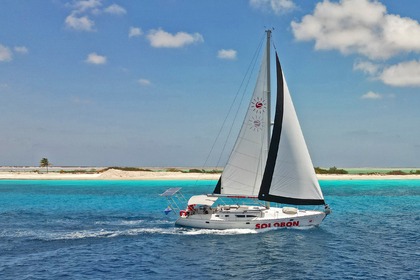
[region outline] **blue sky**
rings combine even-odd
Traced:
[[[350,0],[330,1],[255,0],[247,1],[117,1],[100,0],[70,1],[49,0],[41,1],[2,0],[0,4],[0,165],[37,165],[42,157],[47,157],[53,165],[188,166],[202,166],[267,26],[274,28],[273,40],[276,45],[307,143],[315,166],[364,167],[420,167],[420,2],[411,0],[389,1]]]

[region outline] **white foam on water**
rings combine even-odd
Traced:
[[[144,234],[175,234],[174,229],[169,229],[161,228],[155,227],[157,228],[135,228],[123,230],[84,230],[65,233],[52,233],[43,235],[41,239],[52,240],[62,240],[92,238],[113,238],[121,236],[134,236]]]
[[[92,238],[103,237],[111,237],[114,233],[114,231],[104,230],[94,231],[96,230],[80,230],[82,231],[77,231],[65,233],[52,233],[50,237],[52,238],[49,240],[57,240],[76,239]]]
[[[312,225],[311,226],[307,226],[293,227],[287,229],[300,230],[308,230],[316,228],[318,226]]]
[[[138,225],[145,222],[145,220],[119,220],[117,221],[97,221],[93,223],[96,225]]]
[[[183,229],[180,233],[180,234],[189,235],[234,235],[251,234],[255,234],[259,232],[253,229],[227,229],[223,230],[211,229]]]
[[[122,225],[137,225],[141,224],[145,222],[145,220],[124,220],[119,223]]]

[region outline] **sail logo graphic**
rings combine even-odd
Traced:
[[[251,105],[251,110],[254,112],[262,114],[262,113],[266,111],[267,107],[267,105],[266,100],[265,100],[261,97],[256,97],[252,100]]]
[[[254,116],[256,117],[252,117],[249,121],[249,128],[253,130],[258,132],[262,130],[264,126],[262,118],[259,116]]]

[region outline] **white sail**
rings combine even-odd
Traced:
[[[264,200],[295,204],[324,204],[324,199],[312,163],[301,129],[286,82],[277,57],[277,70],[278,90],[275,122],[273,130],[273,134],[270,146],[268,165],[259,197]]]
[[[308,150],[296,114],[285,79],[284,79],[284,109],[283,122],[279,148],[278,154],[270,190],[269,195],[288,197],[298,199],[312,199],[323,200],[323,196],[316,176]]]
[[[268,150],[267,130],[268,122],[267,78],[267,59],[264,54],[256,85],[239,135],[229,159],[225,167],[220,180],[221,185],[220,194],[233,194],[253,196],[258,195],[266,162]]]

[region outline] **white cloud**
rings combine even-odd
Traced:
[[[275,13],[276,14],[280,14],[288,12],[293,10],[297,7],[296,6],[292,0],[250,0],[249,2],[252,7],[265,11],[271,11]]]
[[[386,84],[393,86],[402,87],[409,86],[416,87],[420,87],[420,61],[412,61],[404,62],[385,68],[378,78]]]
[[[135,27],[130,27],[129,32],[128,38],[129,36],[129,38],[133,37],[137,37],[142,35],[143,34],[143,30],[142,32],[141,28]]]
[[[118,15],[122,15],[126,14],[126,10],[122,7],[116,4],[112,4],[103,11],[110,14]]]
[[[77,14],[76,13],[72,13],[67,17],[65,21],[66,25],[68,28],[80,31],[95,31],[94,28],[94,21],[93,21],[87,16],[77,16]]]
[[[27,54],[29,52],[27,48],[24,46],[16,46],[15,48],[14,46],[14,50],[16,53],[23,54]]]
[[[382,99],[382,95],[381,94],[370,91],[361,96],[362,99]]]
[[[229,50],[223,49],[222,49],[218,51],[218,53],[217,57],[223,59],[232,60],[236,59],[237,55],[237,51],[232,49],[227,49]]]
[[[365,73],[365,74],[374,75],[378,73],[380,66],[369,61],[357,61],[353,66],[353,70],[359,70]]]
[[[67,16],[65,20],[65,24],[67,28],[76,30],[81,31],[95,31],[94,27],[95,23],[92,17],[97,16],[103,14],[119,15],[123,15],[128,12],[122,7],[116,4],[112,4],[106,8],[102,8],[102,0],[78,0],[80,1],[75,1],[71,4],[65,5],[71,9],[70,15]]]
[[[10,49],[7,47],[1,44],[0,45],[0,62],[7,62],[12,60],[13,59],[13,55]]]
[[[402,52],[420,52],[420,24],[415,20],[397,15],[387,14],[386,7],[381,3],[377,1],[361,0],[342,0],[338,2],[332,2],[326,0],[317,4],[313,14],[305,15],[300,22],[293,21],[291,24],[295,38],[300,41],[308,41],[315,40],[315,50],[337,50],[344,54],[356,53],[367,57],[371,59],[386,59]]]
[[[93,11],[99,8],[102,4],[101,0],[78,0],[80,1],[76,1],[71,5],[70,6],[75,10],[82,13],[87,11],[89,10]]]
[[[143,86],[147,86],[151,85],[151,84],[150,80],[141,78],[141,79],[138,80],[138,83]]]
[[[179,48],[190,44],[203,42],[204,40],[202,35],[198,33],[188,34],[190,33],[180,32],[173,34],[169,33],[161,29],[156,30],[150,30],[147,36],[152,46],[158,48]]]
[[[107,62],[107,58],[104,56],[99,55],[95,53],[90,53],[85,61],[87,63],[99,65],[101,64],[105,64]]]

